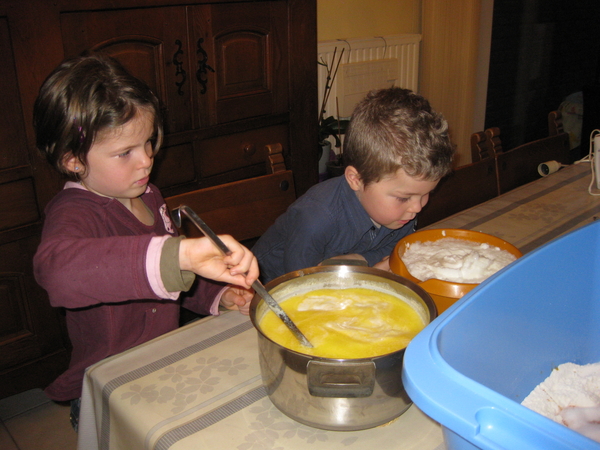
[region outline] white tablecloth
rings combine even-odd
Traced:
[[[386,449],[444,450],[441,426],[425,416],[414,404],[408,411],[388,425],[356,432],[324,431],[299,424],[281,413],[272,405],[261,382],[256,333],[247,317],[234,311],[215,317],[203,319],[123,353],[102,361],[89,368],[85,376],[80,421],[79,450],[112,449],[135,450],[148,449],[197,450],[328,449]],[[493,234],[515,245],[525,253],[567,232],[592,221],[600,214],[600,198],[587,194],[590,177],[589,163],[569,167],[437,223],[428,228],[465,228]]]
[[[86,373],[80,420],[79,450],[110,449],[136,450],[147,449],[267,450],[274,449],[363,449],[367,448],[424,450],[444,448],[440,426],[413,406],[404,414],[389,424],[369,430],[350,432],[325,431],[299,424],[283,414],[272,405],[261,382],[256,333],[248,317],[235,312],[228,312],[220,316],[205,318],[123,353],[102,361],[91,367]]]

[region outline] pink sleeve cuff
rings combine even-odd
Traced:
[[[225,286],[218,292],[210,308],[210,314],[216,316],[220,315],[219,307],[220,303],[220,301],[224,292],[229,288],[229,286]]]

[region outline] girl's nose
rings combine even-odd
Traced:
[[[153,163],[153,161],[154,153],[152,148],[145,148],[145,150],[140,152],[140,164],[144,167],[151,167]]]

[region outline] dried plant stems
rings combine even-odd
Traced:
[[[322,102],[320,111],[319,122],[321,123],[323,122],[326,110],[326,105],[328,101],[331,91],[332,86],[337,74],[344,52],[344,48],[340,51],[339,57],[336,62],[337,47],[335,47],[332,59],[331,66],[323,62],[321,64],[327,68],[327,74],[326,81],[324,89]]]
[[[338,128],[338,133],[340,132],[341,128],[340,118],[338,97],[336,97],[336,112]],[[340,156],[343,155],[344,149],[344,140],[343,140],[340,135],[340,144],[341,142],[340,151]]]

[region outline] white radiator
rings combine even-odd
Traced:
[[[331,66],[333,62],[334,51],[337,47],[336,62],[343,48],[343,57],[327,102],[325,117],[332,116],[338,116],[338,106],[340,117],[349,117],[355,105],[369,90],[378,88],[396,86],[410,89],[418,93],[419,57],[421,35],[416,34],[396,35],[364,39],[351,39],[345,40],[323,41],[318,44],[318,59]],[[318,70],[319,109],[321,106],[326,79],[327,69],[319,63]]]

